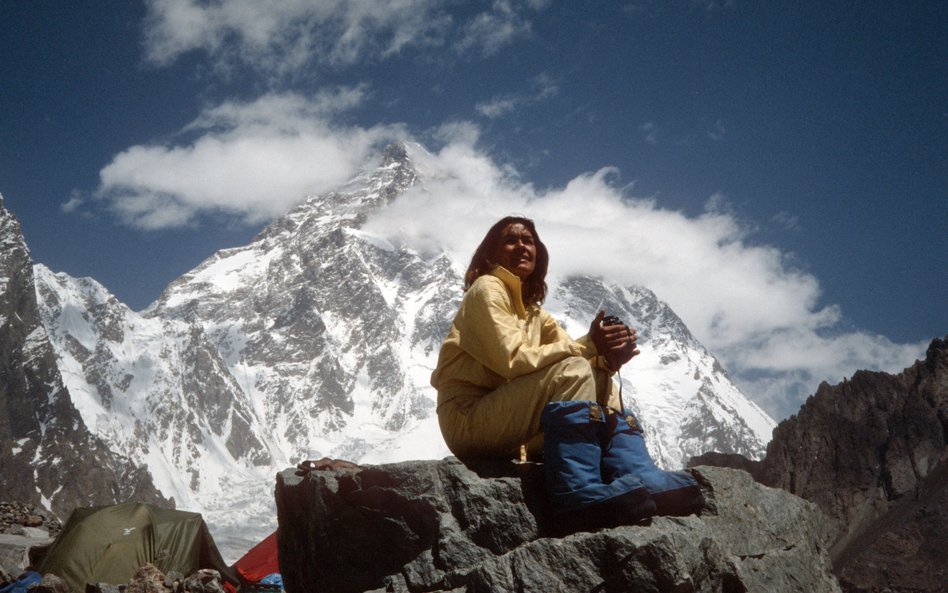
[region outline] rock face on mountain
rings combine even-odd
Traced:
[[[557,533],[557,524],[547,505],[540,465],[495,464],[471,469],[452,457],[442,461],[416,462],[306,473],[288,469],[278,475],[276,494],[279,523],[279,550],[284,583],[289,593],[408,592],[463,592],[694,591],[732,593],[831,592],[840,590],[830,571],[828,554],[819,537],[822,514],[814,505],[781,490],[760,486],[746,472],[705,466],[692,470],[704,488],[707,504],[700,516],[653,518],[649,524],[562,535]]]
[[[17,221],[3,206],[0,200],[0,490],[4,498],[37,504],[65,517],[77,505],[107,504],[132,498],[152,502],[170,504],[155,488],[147,471],[128,459],[115,454],[98,438],[88,430],[62,381],[56,355],[40,317],[34,285],[33,265]]]
[[[948,340],[933,340],[924,359],[898,375],[862,371],[835,387],[824,383],[795,416],[779,424],[764,459],[758,463],[721,456],[698,457],[694,462],[745,467],[763,484],[783,488],[817,504],[831,520],[826,525],[835,571],[846,586],[858,591],[948,591],[948,561],[944,560],[948,544]]]

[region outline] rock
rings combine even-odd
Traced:
[[[61,521],[50,512],[28,503],[0,501],[0,534],[25,535],[31,537],[55,537],[61,529],[62,525]]]
[[[28,535],[0,534],[0,569],[14,576],[21,574],[32,564],[31,557],[38,551],[44,551],[54,541],[48,537],[32,537]]]
[[[700,516],[654,518],[650,524],[557,536],[557,524],[547,505],[540,465],[487,464],[474,471],[452,457],[441,461],[422,461],[330,471],[301,472],[289,469],[277,475],[276,499],[279,523],[279,550],[284,587],[290,593],[406,592],[477,593],[584,591],[821,592],[839,592],[839,585],[831,574],[828,553],[818,535],[824,518],[816,506],[784,491],[759,485],[745,471],[701,466],[692,470],[705,492],[707,506]]]
[[[698,456],[692,457],[688,463],[688,467],[693,467],[703,465],[707,465],[719,467],[726,467],[743,470],[749,473],[758,481],[763,482],[761,475],[761,470],[762,462],[749,459],[740,454],[726,453],[722,453],[714,451],[710,451]]]
[[[37,515],[30,515],[20,518],[20,525],[24,527],[30,527],[34,528],[42,526],[45,522],[44,518]]]
[[[29,589],[30,593],[73,593],[64,580],[57,576],[52,574],[45,574],[38,585]]]
[[[144,564],[134,575],[128,584],[95,583],[85,585],[85,593],[226,593],[220,573],[216,570],[206,569],[200,569],[186,578],[179,572],[171,571],[166,575],[152,564]],[[61,581],[57,576],[50,574],[42,576],[57,583]],[[64,593],[70,593],[68,586],[63,583]],[[51,593],[45,591],[37,593]],[[29,590],[34,593],[33,589]]]
[[[183,584],[185,580],[185,576],[178,571],[172,570],[165,575],[164,585],[176,593],[183,591]]]
[[[50,534],[48,530],[43,527],[22,527],[23,535],[29,538],[38,539],[46,539],[50,538]]]
[[[736,456],[706,454],[691,462],[747,468],[763,484],[785,489],[817,504],[827,516],[826,529],[834,569],[845,589],[862,592],[907,591],[914,593],[943,593],[948,590],[948,562],[944,561],[948,542],[948,418],[948,339],[935,339],[928,348],[926,358],[899,374],[861,371],[836,386],[822,384],[796,415],[779,423],[764,459],[754,463]]]
[[[171,589],[164,585],[165,576],[160,570],[150,563],[141,567],[135,574],[129,583],[126,589],[126,593],[171,593]]]
[[[183,584],[184,591],[188,593],[226,593],[221,582],[221,576],[218,571],[210,569],[200,569],[186,579]]]
[[[221,576],[218,571],[209,569],[201,569],[186,578],[180,572],[171,571],[166,575],[153,565],[147,564],[139,569],[128,584],[114,584],[100,583],[87,585],[85,593],[227,593],[222,583]]]
[[[97,583],[95,584],[87,584],[86,586],[85,593],[125,593],[128,585],[120,584],[122,585],[117,585],[105,583]]]

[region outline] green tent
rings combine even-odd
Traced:
[[[80,507],[75,509],[41,561],[37,571],[44,573],[51,573],[63,578],[73,591],[85,591],[85,584],[103,582],[113,584],[127,583],[141,565],[150,563],[166,574],[174,570],[186,576],[201,568],[210,568],[220,571],[223,580],[238,583],[236,574],[223,560],[201,515],[197,513],[165,509],[142,503],[127,502],[122,504],[96,507]]]

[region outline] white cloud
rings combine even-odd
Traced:
[[[727,129],[722,119],[718,119],[715,123],[712,129],[707,132],[708,138],[716,142],[723,140],[727,132]]]
[[[517,97],[509,96],[502,96],[496,97],[488,101],[479,103],[475,106],[475,110],[481,115],[487,118],[492,119],[498,118],[514,111],[521,102]]]
[[[512,167],[500,164],[478,149],[479,128],[468,121],[443,124],[430,135],[443,146],[435,153],[417,150],[415,157],[426,188],[410,193],[369,224],[372,229],[426,253],[446,249],[456,261],[466,261],[488,227],[503,214],[518,213],[532,217],[551,252],[551,275],[586,273],[649,287],[678,313],[700,341],[716,354],[747,393],[778,418],[795,411],[820,380],[838,381],[861,368],[898,371],[923,354],[925,344],[895,344],[883,337],[839,329],[841,313],[836,306],[822,304],[818,279],[795,266],[781,249],[752,242],[754,229],[729,211],[724,196],[710,195],[705,212],[696,217],[662,207],[656,201],[635,197],[616,183],[616,170],[608,168],[576,177],[564,187],[540,191],[520,178]],[[345,127],[333,124],[336,115],[360,104],[366,92],[364,88],[342,88],[310,97],[293,94],[269,94],[249,103],[229,102],[208,108],[179,134],[192,140],[132,147],[117,155],[102,171],[97,195],[128,224],[149,229],[192,225],[202,213],[222,213],[255,224],[283,214],[307,194],[331,190],[351,177],[387,140],[412,140],[401,126]],[[80,201],[70,201],[69,209],[82,208]]]
[[[703,9],[709,13],[732,8],[735,4],[734,0],[692,0],[692,6],[698,9]]]
[[[478,51],[487,56],[495,54],[502,48],[516,39],[530,32],[530,23],[522,14],[522,9],[517,3],[506,0],[495,0],[490,10],[480,13],[462,27],[461,36],[456,46],[459,51]]]
[[[488,101],[478,103],[474,108],[481,116],[491,119],[495,119],[506,115],[523,106],[528,106],[548,99],[558,94],[560,86],[547,74],[543,73],[535,77],[531,83],[531,88],[524,92],[496,96]]]
[[[928,342],[897,344],[885,337],[864,332],[854,331],[825,336],[813,332],[776,329],[744,344],[734,345],[727,349],[712,350],[733,369],[741,387],[759,404],[779,419],[797,412],[805,397],[814,393],[823,381],[834,384],[852,376],[856,370],[871,370],[897,373],[924,357]]]
[[[193,0],[149,0],[145,31],[145,46],[147,59],[163,66],[192,50],[204,50],[224,64],[239,61],[257,68],[290,72],[300,69],[312,60],[333,64],[350,64],[367,52],[385,55],[398,52],[407,45],[440,44],[451,17],[435,10],[438,3],[434,0],[396,0],[382,3],[365,0],[219,0],[212,2]]]
[[[195,136],[188,142],[134,146],[117,155],[101,171],[97,194],[129,225],[150,229],[190,225],[201,212],[221,213],[239,218],[249,223],[258,223],[284,213],[307,194],[328,190],[348,179],[382,143],[401,137],[403,133],[398,126],[378,126],[367,128],[334,126],[330,121],[334,113],[357,105],[363,92],[359,89],[345,88],[307,98],[293,94],[267,95],[248,103],[229,102],[207,109],[182,131],[182,136]]]
[[[70,196],[68,200],[60,205],[61,211],[65,213],[72,213],[80,209],[84,203],[84,200],[80,192],[73,190],[70,194]]]
[[[639,130],[644,133],[644,140],[649,144],[656,145],[658,141],[659,130],[657,126],[654,122],[645,122],[639,126]]]
[[[370,229],[429,254],[445,248],[457,261],[466,262],[488,227],[500,217],[513,213],[532,217],[551,253],[551,275],[594,274],[620,282],[645,285],[673,307],[700,341],[716,355],[746,392],[779,418],[796,411],[806,395],[813,392],[821,380],[836,382],[862,368],[898,372],[923,355],[925,344],[895,344],[884,337],[840,329],[841,311],[835,306],[821,304],[819,282],[813,275],[792,266],[788,257],[776,247],[752,243],[753,229],[725,209],[710,208],[700,216],[690,217],[681,212],[665,209],[652,200],[633,197],[614,183],[615,170],[607,168],[575,178],[564,187],[541,192],[519,179],[515,172],[498,165],[474,146],[471,129],[456,125],[457,136],[441,135],[447,143],[439,152],[417,156],[426,182],[424,190],[415,191],[369,222]]]
[[[545,9],[546,3],[497,0],[487,9],[460,23],[439,0],[265,0],[148,0],[144,42],[147,60],[158,65],[167,65],[186,53],[197,50],[206,51],[223,70],[241,63],[277,77],[297,72],[313,64],[340,66],[353,64],[369,56],[385,58],[411,47],[426,48],[454,45],[456,51],[490,55],[531,30],[527,12]]]
[[[371,229],[426,253],[446,249],[456,261],[466,261],[488,227],[501,216],[514,212],[533,217],[551,252],[551,275],[587,273],[650,288],[679,314],[698,339],[716,354],[745,392],[779,418],[795,411],[820,380],[837,381],[861,368],[898,371],[923,354],[925,344],[895,344],[883,337],[839,329],[842,312],[835,306],[822,304],[819,282],[812,274],[794,267],[789,256],[776,247],[753,243],[754,229],[729,211],[724,196],[712,195],[704,212],[696,217],[663,208],[658,202],[629,195],[629,188],[617,184],[617,170],[606,168],[574,178],[565,187],[541,190],[524,181],[512,167],[498,163],[478,148],[479,128],[470,122],[456,121],[442,125],[430,134],[442,147],[435,152],[414,151],[426,187],[411,192],[369,223]],[[255,224],[283,214],[307,194],[331,190],[346,180],[386,142],[394,139],[413,140],[401,125],[360,127],[336,125],[337,115],[361,104],[367,89],[347,87],[309,97],[293,94],[269,94],[250,102],[228,102],[207,108],[170,143],[135,146],[120,153],[100,172],[101,182],[96,195],[127,223],[147,229],[193,224],[203,212],[222,213]]]
[[[778,227],[784,230],[790,231],[800,229],[800,220],[798,216],[786,211],[780,211],[771,218],[772,222]]]

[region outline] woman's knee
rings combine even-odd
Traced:
[[[556,364],[560,365],[560,372],[562,376],[578,381],[594,381],[594,371],[588,360],[579,356],[571,356]]]
[[[573,356],[556,363],[556,378],[554,384],[556,392],[550,400],[584,400],[597,401],[595,376],[593,369],[587,360],[581,357]]]

